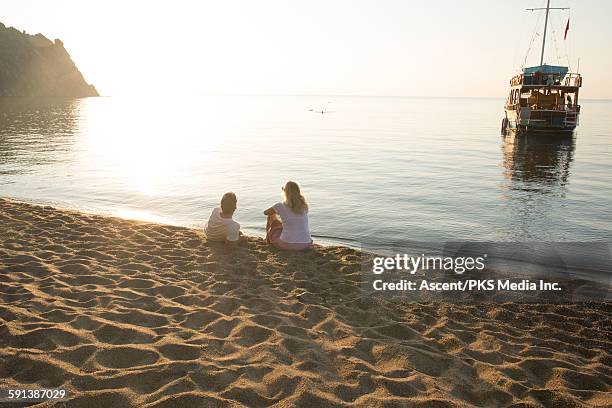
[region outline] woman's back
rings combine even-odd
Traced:
[[[274,210],[280,215],[283,225],[283,229],[280,238],[283,241],[289,243],[308,243],[312,242],[309,228],[308,211],[306,210],[301,214],[297,214],[284,203],[280,202],[273,206]]]

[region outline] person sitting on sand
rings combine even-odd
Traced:
[[[301,193],[298,184],[292,181],[288,181],[282,189],[284,194],[284,201],[275,204],[263,212],[268,216],[266,230],[266,238],[267,242],[280,249],[291,250],[301,250],[306,249],[312,246],[313,242],[310,234],[308,216],[308,205],[306,199]]]
[[[228,192],[223,195],[220,203],[220,207],[214,208],[204,230],[208,240],[213,241],[219,241],[227,243],[236,243],[240,241],[240,225],[231,218],[237,207],[237,196],[232,192]]]

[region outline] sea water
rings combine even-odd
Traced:
[[[315,241],[356,246],[383,246],[390,241],[611,241],[612,233],[612,101],[583,100],[581,123],[573,137],[501,137],[500,133],[503,99],[315,96],[233,96],[161,97],[111,97],[76,99],[0,98],[0,196],[71,208],[201,228],[224,192],[233,190],[239,198],[235,218],[247,234],[264,234],[264,210],[281,199],[281,187],[288,179],[298,182],[309,202],[311,227]]]

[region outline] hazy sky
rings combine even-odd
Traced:
[[[0,21],[31,33],[42,33],[51,39],[60,38],[87,79],[106,95],[145,92],[256,94],[310,94],[470,96],[506,96],[510,76],[522,65],[538,15],[523,9],[545,5],[546,0],[440,0],[434,1],[348,0],[268,1],[248,0],[182,1],[90,0],[84,1],[0,0]],[[561,34],[570,13],[557,11],[551,14],[551,35],[556,32],[557,44],[549,37],[546,62],[564,62],[567,48],[573,71],[580,57],[580,72],[585,76],[582,97],[612,98],[612,54],[609,47],[612,42],[612,0],[552,0],[553,6],[572,6],[569,39],[564,42]],[[528,62],[538,62],[541,38],[537,33]],[[543,32],[543,12],[537,32]]]

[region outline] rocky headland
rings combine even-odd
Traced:
[[[59,39],[52,41],[41,34],[31,35],[0,23],[0,96],[37,96],[60,97],[77,97],[100,96],[93,85],[88,84]]]

